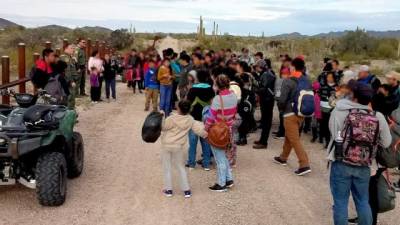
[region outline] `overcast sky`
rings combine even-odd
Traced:
[[[0,17],[7,19],[25,26],[32,27],[55,24],[71,27],[77,27],[98,25],[114,29],[119,28],[129,28],[131,22],[139,32],[195,32],[200,14],[204,17],[207,33],[211,33],[213,21],[218,23],[222,32],[246,35],[250,33],[254,35],[260,35],[264,31],[266,36],[292,32],[299,32],[303,34],[314,34],[332,31],[340,31],[348,29],[354,29],[358,26],[370,30],[400,30],[400,0],[0,0]]]

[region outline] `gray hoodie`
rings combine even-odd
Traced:
[[[332,137],[327,150],[328,152],[328,158],[331,162],[335,160],[334,154],[334,147],[331,148],[333,149],[331,152],[330,150],[334,140],[336,139],[339,131],[343,130],[345,120],[348,114],[350,109],[369,109],[368,106],[364,105],[351,101],[347,99],[342,99],[337,101],[335,109],[332,111],[329,122],[329,129],[331,133]],[[392,139],[389,126],[384,116],[380,112],[376,112],[376,116],[379,121],[379,143],[384,147],[389,147],[391,143]]]

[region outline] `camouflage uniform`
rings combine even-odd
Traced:
[[[78,87],[79,93],[76,94],[79,95],[77,94],[84,95],[85,95],[85,90],[86,72],[86,54],[83,48],[81,48],[78,46],[75,51],[75,56],[77,60],[78,72],[80,74],[81,78],[80,80],[76,82],[76,83]]]
[[[77,93],[78,95],[79,87],[79,81],[81,80],[81,76],[77,68],[77,60],[73,57],[65,54],[60,56],[60,59],[67,63],[67,67],[65,71],[65,79],[69,85],[69,88],[70,94],[68,97],[68,108],[73,109],[75,109],[75,100]],[[76,86],[72,88],[72,82],[76,82]]]

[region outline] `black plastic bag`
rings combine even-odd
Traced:
[[[151,112],[146,118],[143,125],[142,130],[142,138],[145,142],[149,143],[153,143],[157,141],[161,134],[163,116],[164,115],[158,112]]]

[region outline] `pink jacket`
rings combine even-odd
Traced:
[[[316,119],[322,119],[321,109],[320,102],[320,97],[318,93],[319,88],[320,90],[320,85],[318,81],[316,81],[311,85],[313,86],[314,94],[314,104],[315,108],[314,115]]]

